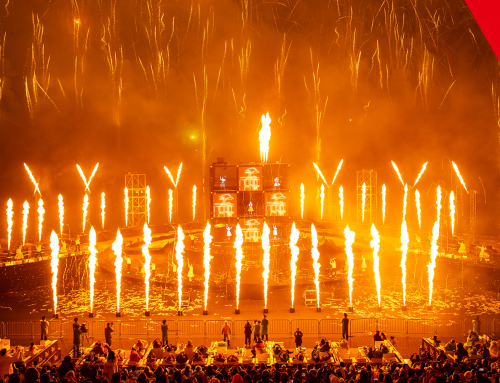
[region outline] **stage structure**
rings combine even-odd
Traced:
[[[143,226],[146,221],[147,223],[147,211],[146,188],[147,187],[145,174],[128,173],[125,176],[125,186],[127,187],[128,191],[129,206],[127,216],[128,222],[128,226]]]
[[[371,224],[376,222],[377,214],[377,172],[373,170],[368,170],[364,169],[361,171],[357,171],[357,223]],[[363,214],[362,189],[363,184],[365,184],[365,198],[364,223],[362,218]]]
[[[471,190],[469,191],[470,199],[470,235],[469,233],[470,239],[470,244],[474,244],[475,243],[476,235],[476,214],[477,198],[477,194],[478,194],[476,190]]]

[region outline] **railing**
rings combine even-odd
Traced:
[[[352,337],[358,334],[371,334],[378,330],[387,334],[422,335],[466,335],[469,329],[472,329],[472,318],[467,318],[462,320],[452,319],[424,319],[382,318],[354,318],[349,321],[349,332]],[[227,323],[231,328],[233,337],[243,337],[246,320],[182,320],[167,320],[169,339],[189,336],[194,338],[222,336],[222,327]],[[304,335],[317,336],[323,336],[341,334],[342,328],[341,319],[324,319],[320,320],[312,319],[270,319],[268,329],[269,336],[292,336],[298,327]],[[113,338],[126,338],[145,337],[149,339],[161,337],[161,321],[156,321],[150,319],[122,320],[114,322]],[[21,322],[0,322],[0,338],[19,337],[28,337],[33,338],[40,337],[41,333],[39,322],[23,321]],[[73,336],[72,321],[58,320],[50,320],[48,336],[53,339]],[[97,320],[87,320],[86,325],[89,330],[88,334],[89,338],[103,339],[107,321]],[[493,318],[482,318],[481,323],[481,333],[497,337],[500,333],[500,320]]]

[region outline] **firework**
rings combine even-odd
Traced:
[[[240,277],[242,265],[243,255],[242,245],[243,243],[243,234],[239,222],[236,227],[236,236],[234,244],[234,248],[236,249],[236,264],[235,262],[236,270],[236,308],[238,311],[239,307],[240,285]]]
[[[125,218],[126,226],[128,226],[128,214],[129,202],[128,189],[129,188],[125,187],[124,192],[124,198],[125,214]]]
[[[344,197],[343,188],[342,184],[339,188],[339,200],[340,208],[341,220],[343,219],[343,215],[344,201]]]
[[[204,242],[204,264],[205,278],[204,285],[205,289],[204,298],[204,308],[207,312],[208,294],[209,287],[210,267],[210,262],[212,258],[210,250],[210,246],[213,238],[211,234],[211,227],[208,221],[203,234]]]
[[[41,242],[42,234],[43,223],[45,210],[44,211],[43,204],[44,204],[42,199],[40,198],[38,202],[38,210],[37,208],[38,216],[38,228],[39,238],[39,242]]]
[[[311,232],[312,246],[311,253],[313,260],[313,266],[315,274],[314,280],[316,287],[317,303],[317,307],[320,307],[320,300],[319,279],[320,269],[319,258],[320,254],[317,248],[318,244],[317,232],[313,223],[311,226]]]
[[[362,188],[362,222],[364,222],[365,216],[365,211],[366,193],[366,183],[363,183]]]
[[[379,307],[381,307],[381,290],[380,267],[380,261],[378,253],[380,246],[380,240],[378,232],[374,224],[372,224],[371,230],[371,234],[373,239],[370,241],[370,245],[373,250],[373,254],[374,264],[373,264],[377,294]]]
[[[291,306],[293,309],[294,305],[295,281],[297,270],[297,265],[298,257],[300,250],[297,244],[299,237],[300,233],[298,229],[296,229],[295,222],[292,225],[290,237],[291,261]]]
[[[262,243],[263,255],[263,262],[264,271],[262,275],[264,280],[264,308],[266,309],[268,308],[267,304],[268,288],[269,270],[270,260],[270,229],[266,222],[264,222],[263,229],[262,237],[261,239]]]
[[[396,164],[392,161],[391,162],[393,167],[397,174],[399,179],[404,186],[404,183],[402,177]]]
[[[437,241],[439,237],[440,216],[441,204],[441,188],[439,185],[437,188],[436,207],[437,205],[437,218],[432,231],[432,239],[430,253],[431,257],[430,262],[428,265],[429,292],[429,305],[430,307],[432,302],[433,286],[434,272],[436,265],[436,258],[438,254],[438,248]]]
[[[146,189],[146,194],[147,212],[147,221],[149,225],[150,223],[150,212],[151,196],[149,184]]]
[[[454,235],[455,217],[455,200],[454,193],[455,192],[451,191],[449,197],[450,214],[451,226],[452,235]]]
[[[320,191],[320,219],[323,220],[324,202],[325,193],[324,192],[324,184],[321,184]]]
[[[331,184],[333,185],[338,174],[341,168],[343,163],[343,159],[342,159],[339,164],[336,171]]]
[[[326,184],[328,184],[320,169],[317,164],[313,162],[313,166],[314,166],[318,174],[324,182]]]
[[[24,166],[31,180],[35,187],[35,193],[38,192],[41,197],[41,194],[38,183],[36,181],[31,171],[27,165],[28,164],[24,163]]]
[[[105,223],[105,206],[106,208],[105,199],[105,194],[103,191],[101,194],[101,211],[102,225],[102,229],[104,229]]]
[[[97,251],[95,247],[96,245],[96,232],[92,226],[89,233],[89,247],[90,255],[88,260],[89,264],[89,269],[90,291],[90,313],[93,313],[94,287],[95,281],[95,271],[97,260],[97,256],[96,258]]]
[[[84,199],[82,210],[83,210],[83,233],[85,232],[87,217],[88,211],[89,199],[88,194],[85,194]]]
[[[25,245],[26,235],[27,228],[28,224],[29,204],[26,200],[23,205],[23,227],[22,232],[23,230],[23,246]]]
[[[465,184],[463,179],[460,173],[456,164],[452,161],[452,165],[461,183],[466,191],[467,193],[468,191]]]
[[[383,184],[382,189],[382,212],[383,224],[385,223],[386,207],[386,186],[387,185]]]
[[[301,218],[303,221],[304,217],[304,206],[305,196],[304,189],[304,185],[305,184],[301,183],[300,189],[300,193],[301,211]]]
[[[143,229],[144,241],[145,242],[142,248],[142,253],[144,257],[145,282],[145,304],[146,312],[150,311],[149,310],[149,293],[150,287],[151,261],[151,257],[149,251],[149,247],[151,243],[152,239],[151,234],[151,230],[145,222]],[[182,270],[182,266],[180,266],[181,272]]]
[[[420,198],[420,194],[418,190],[415,190],[415,200],[416,204],[418,221],[419,225],[419,229],[421,229],[421,209]]]
[[[182,275],[184,260],[183,262],[184,243],[183,243],[185,236],[180,226],[178,226],[177,237],[177,241],[175,249],[176,249],[177,270],[178,282],[178,311],[181,311],[182,289],[183,285],[182,284]]]
[[[352,276],[354,267],[354,254],[352,248],[355,238],[355,232],[351,231],[347,225],[344,231],[345,241],[345,251],[347,256],[348,268],[348,275],[347,280],[348,278],[349,291],[350,305],[352,308],[352,298],[353,284],[354,280]]]
[[[414,188],[425,171],[426,169],[426,167],[428,163],[427,161],[426,163],[424,163],[420,172],[414,184]]]
[[[169,205],[169,222],[172,222],[172,218],[173,204],[173,192],[170,188],[168,191],[169,197],[169,201],[168,199]]]
[[[64,204],[62,195],[60,194],[58,197],[58,206],[59,218],[60,230],[61,238],[63,233],[64,217]]]
[[[269,117],[269,113],[265,114],[267,115],[262,115],[261,122],[262,124],[262,128],[259,133],[260,148],[261,162],[266,164],[268,160],[269,146],[269,142],[271,137],[271,126],[270,128],[271,118]]]
[[[115,254],[115,264],[114,262],[115,267],[116,287],[116,312],[119,313],[120,311],[120,303],[121,283],[121,279],[122,265],[123,261],[122,254],[123,238],[118,228],[115,242],[112,245],[112,249]]]
[[[7,212],[8,234],[8,249],[10,250],[13,223],[13,203],[12,199],[9,199],[7,203],[7,207],[6,212]]]
[[[57,290],[58,268],[59,241],[57,235],[53,230],[50,237],[51,259],[52,283],[53,297],[54,315],[58,314],[57,313]]]
[[[401,227],[401,245],[402,257],[400,266],[402,270],[402,278],[403,298],[403,306],[406,306],[406,261],[408,248],[409,238],[406,221],[403,217],[403,221]]]
[[[193,221],[195,221],[196,213],[196,195],[197,189],[196,185],[194,185],[192,191],[192,201],[193,217]]]

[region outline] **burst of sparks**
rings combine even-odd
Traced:
[[[300,193],[301,211],[301,218],[303,221],[304,217],[304,204],[305,198],[304,185],[305,184],[301,183],[300,189]]]
[[[93,313],[94,289],[95,281],[95,271],[97,260],[97,256],[96,258],[97,252],[96,247],[96,234],[95,230],[92,226],[89,233],[89,247],[90,255],[88,260],[89,264],[89,269],[90,291],[90,313]]]
[[[269,146],[269,142],[271,137],[271,126],[270,128],[271,119],[268,112],[266,115],[262,115],[261,122],[262,124],[262,128],[259,133],[260,148],[261,162],[266,164],[268,160]]]
[[[344,203],[344,199],[343,186],[340,186],[339,189],[339,201],[340,207],[341,221],[343,218],[343,213]]]
[[[94,168],[89,179],[87,180],[81,168],[78,164],[76,165],[79,173],[86,187],[85,188],[85,192],[88,190],[90,192],[89,186],[90,186],[91,181],[95,174],[98,168],[99,164],[100,163],[97,163]]]
[[[455,192],[451,191],[449,197],[450,214],[451,226],[452,235],[454,235],[455,217],[455,198],[454,193]]]
[[[12,199],[9,199],[7,203],[7,207],[6,211],[7,213],[8,233],[8,249],[10,250],[13,223],[13,203]]]
[[[41,242],[42,232],[44,216],[45,211],[43,207],[43,200],[40,198],[38,202],[38,210],[37,208],[38,216],[38,228],[39,238],[39,242]]]
[[[365,212],[366,194],[366,183],[363,183],[362,188],[362,222],[364,222],[365,216]]]
[[[401,243],[402,257],[400,266],[402,270],[402,278],[403,298],[403,305],[406,306],[406,263],[408,247],[409,239],[407,228],[406,220],[404,218],[401,227]]]
[[[83,210],[83,232],[85,232],[87,217],[88,211],[89,199],[88,194],[85,194],[84,199],[82,210]]]
[[[336,172],[334,176],[331,184],[333,185],[338,174],[341,168],[343,163],[343,159],[342,158],[337,168]]]
[[[430,253],[431,257],[430,262],[428,265],[429,294],[429,306],[431,306],[432,301],[434,273],[436,265],[436,258],[438,254],[438,247],[437,243],[439,236],[440,217],[441,203],[441,188],[439,185],[437,188],[436,207],[437,205],[437,218],[432,231],[432,239]]]
[[[58,208],[59,216],[60,232],[61,238],[63,233],[64,219],[64,204],[62,195],[60,194],[58,197]]]
[[[235,265],[236,267],[236,309],[239,309],[240,284],[240,279],[242,265],[243,255],[242,244],[243,246],[243,233],[239,222],[236,227],[236,235],[234,243],[234,247],[236,250],[236,261]]]
[[[387,185],[383,184],[382,189],[382,212],[383,224],[385,224],[386,206],[386,186]]]
[[[181,162],[178,169],[177,174],[176,180],[174,182],[174,179],[169,169],[165,166],[164,165],[164,169],[169,177],[175,188],[176,187],[177,187],[181,171],[182,167],[182,162]]]
[[[145,222],[143,229],[144,241],[145,242],[142,248],[142,253],[144,257],[145,283],[145,301],[146,311],[149,311],[149,295],[150,285],[151,263],[151,257],[149,251],[149,247],[151,243],[152,239],[151,234],[151,230]],[[181,267],[180,267],[182,272],[182,265]]]
[[[421,209],[420,198],[420,194],[418,190],[415,190],[415,200],[416,204],[418,221],[419,225],[419,229],[421,229]]]
[[[324,192],[324,184],[321,184],[320,191],[320,219],[323,220],[324,202],[325,193]]]
[[[291,261],[291,306],[293,309],[294,305],[295,281],[297,270],[297,265],[298,257],[300,250],[297,244],[299,239],[300,233],[298,229],[296,229],[295,222],[293,222],[290,237]]]
[[[404,183],[402,177],[396,164],[392,161],[391,162],[393,167],[397,174],[399,179],[404,186]]]
[[[261,239],[263,252],[263,260],[262,262],[264,270],[262,275],[264,282],[264,308],[268,308],[267,304],[268,290],[269,269],[270,261],[270,229],[266,222],[264,222],[262,235]]]
[[[320,169],[316,164],[317,163],[313,162],[313,166],[314,166],[318,174],[324,182],[326,184],[328,184]]]
[[[184,246],[184,240],[185,236],[180,226],[178,226],[177,236],[176,251],[177,268],[178,284],[178,310],[181,311],[182,289],[183,285],[182,284],[182,273],[184,262],[183,258]]]
[[[53,298],[54,314],[57,314],[57,290],[58,268],[59,241],[57,235],[53,230],[50,237],[51,259],[52,282]]]
[[[347,276],[349,288],[349,293],[350,305],[352,308],[352,298],[353,284],[354,280],[352,276],[354,267],[354,255],[352,247],[355,239],[355,232],[351,231],[347,225],[344,231],[345,241],[345,251],[347,256],[348,268],[348,276]]]
[[[115,254],[115,264],[114,262],[115,267],[116,287],[116,312],[119,313],[120,311],[120,303],[121,285],[122,267],[123,261],[122,254],[123,238],[118,228],[117,232],[116,239],[112,245],[112,249]]]
[[[204,293],[204,305],[205,311],[207,310],[208,296],[209,287],[210,269],[210,263],[212,258],[210,248],[211,243],[213,238],[211,234],[211,226],[208,221],[203,234],[204,242],[204,273],[205,278],[204,285],[205,290]]]
[[[124,198],[125,212],[125,216],[126,228],[128,225],[128,212],[129,204],[128,189],[129,188],[125,187],[124,192]]]
[[[371,230],[371,234],[373,239],[370,241],[370,245],[373,250],[373,254],[374,264],[373,264],[377,294],[378,298],[378,302],[379,308],[381,305],[381,289],[380,266],[380,261],[378,253],[380,246],[380,240],[378,232],[374,224],[372,224]]]
[[[104,229],[105,223],[105,206],[106,208],[105,199],[105,194],[103,191],[101,194],[101,211],[102,225],[102,229]]]
[[[26,235],[28,223],[29,208],[29,204],[26,200],[23,205],[23,246],[25,245]]]
[[[173,192],[170,188],[168,192],[169,196],[169,201],[168,199],[169,205],[169,222],[172,222],[173,204]]]
[[[319,258],[320,254],[318,250],[318,243],[317,232],[313,223],[311,226],[311,236],[312,244],[311,253],[313,260],[313,266],[315,274],[314,280],[316,287],[317,303],[317,307],[320,307],[320,296],[319,281],[320,267]]]
[[[146,189],[146,194],[147,212],[147,221],[149,225],[150,223],[150,212],[151,196],[149,184]]]
[[[424,163],[420,172],[414,184],[414,188],[425,171],[426,169],[426,167],[428,163],[427,161],[426,163]]]
[[[38,190],[38,192],[41,197],[41,194],[38,183],[36,181],[31,171],[27,165],[28,164],[24,163],[24,166],[31,180],[35,187],[35,194]]]
[[[468,191],[465,184],[463,179],[460,173],[456,164],[452,161],[452,165],[461,183],[466,191],[467,193]]]
[[[194,185],[192,191],[192,201],[193,217],[193,221],[195,221],[196,213],[196,197],[197,189],[196,185]]]

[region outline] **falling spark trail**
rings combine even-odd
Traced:
[[[168,192],[169,196],[169,201],[168,199],[169,205],[169,222],[172,222],[172,218],[173,204],[173,192],[170,188]]]
[[[236,227],[236,235],[234,245],[235,250],[236,248],[236,264],[235,262],[236,270],[236,309],[239,309],[240,283],[240,279],[242,265],[243,255],[242,245],[243,243],[243,234],[239,222]]]
[[[392,161],[391,160],[392,165],[398,176],[398,177],[403,185],[404,185],[404,183],[398,168],[396,164]]]
[[[319,258],[320,254],[318,250],[318,243],[317,232],[313,223],[311,226],[311,232],[312,246],[311,253],[313,260],[313,266],[315,274],[315,278],[314,280],[316,287],[317,303],[317,307],[320,307],[320,300],[319,279],[320,269]]]
[[[341,168],[343,163],[343,159],[342,159],[339,164],[337,168],[336,172],[333,178],[331,185],[333,185],[338,174]]]
[[[298,229],[296,229],[295,222],[292,225],[290,237],[291,261],[291,308],[295,308],[294,307],[295,280],[296,278],[298,257],[300,250],[297,244],[299,239],[300,233]]]
[[[463,179],[460,173],[456,164],[452,161],[452,165],[461,183],[466,191],[467,193],[468,191],[466,187]]]
[[[451,191],[449,196],[450,212],[451,227],[452,235],[454,235],[455,217],[455,202],[454,204],[455,198],[454,193],[455,192]]]
[[[41,194],[38,183],[36,181],[31,171],[27,165],[28,164],[24,163],[24,166],[31,180],[35,187],[35,194],[38,190],[38,192],[41,197]]]
[[[382,208],[383,224],[385,224],[386,206],[386,186],[387,185],[383,184],[382,189]]]
[[[301,183],[300,190],[300,194],[301,200],[300,198],[301,204],[301,218],[303,221],[304,217],[304,204],[305,198],[304,185],[305,184]]]
[[[321,198],[320,205],[320,214],[321,220],[323,220],[324,202],[325,193],[324,192],[324,184],[321,184],[320,191],[321,189],[320,196],[320,200]]]
[[[25,246],[26,235],[28,223],[29,208],[29,204],[26,200],[23,205],[23,246]]]
[[[209,289],[210,267],[210,263],[212,258],[210,250],[210,246],[213,238],[211,234],[211,227],[208,221],[205,229],[203,234],[204,242],[204,265],[205,277],[204,286],[205,290],[204,295],[204,308],[207,312],[208,294]]]
[[[314,166],[319,176],[321,177],[325,184],[328,184],[320,169],[317,164],[313,162],[313,166]]]
[[[84,199],[82,210],[83,210],[83,233],[85,233],[86,224],[88,211],[89,199],[88,194],[85,194]]]
[[[262,243],[263,255],[263,264],[264,270],[262,275],[264,282],[264,308],[268,308],[267,302],[268,292],[269,267],[270,263],[270,229],[266,222],[264,222],[263,229],[262,237],[261,239]]]
[[[348,268],[348,277],[349,293],[350,305],[352,308],[352,298],[353,284],[354,280],[352,276],[354,267],[354,254],[352,248],[355,238],[355,232],[349,230],[348,225],[344,231],[345,241],[345,251],[347,256]]]
[[[364,222],[365,216],[365,210],[366,192],[366,183],[363,183],[362,188],[362,222]]]
[[[340,186],[339,189],[339,200],[340,208],[341,220],[343,219],[343,215],[344,199],[343,186]]]
[[[418,221],[419,225],[419,229],[421,229],[421,209],[420,198],[420,194],[418,190],[415,190],[415,199],[417,211]]]
[[[421,171],[417,177],[416,182],[415,180],[414,186],[414,188],[425,171],[426,169],[426,165],[427,167],[428,162],[427,162],[423,164]]]
[[[106,208],[105,199],[105,194],[103,191],[101,194],[101,211],[102,225],[102,229],[104,229],[105,223],[105,206]]]
[[[185,236],[180,226],[178,226],[177,234],[176,253],[177,266],[178,286],[178,311],[181,311],[182,289],[183,285],[182,284],[182,275],[184,260],[183,262],[184,243],[183,243]]]
[[[41,242],[42,232],[44,216],[45,211],[43,207],[43,200],[40,198],[38,202],[38,207],[37,211],[39,215],[38,216],[38,228],[39,238],[39,242]]]
[[[64,222],[64,204],[62,195],[60,194],[58,197],[58,208],[59,216],[60,232],[61,238],[62,238]]]
[[[96,258],[97,251],[95,247],[96,245],[96,234],[95,230],[92,226],[89,233],[89,247],[90,255],[88,260],[89,262],[89,269],[90,291],[90,313],[93,313],[94,287],[95,281],[95,269],[97,261],[97,256]]]
[[[194,185],[192,191],[193,195],[192,196],[192,201],[193,217],[193,221],[195,221],[196,213],[196,195],[197,189],[196,185]]]
[[[115,264],[114,262],[115,267],[116,287],[116,312],[119,313],[120,311],[120,303],[121,285],[122,267],[123,261],[122,254],[123,238],[118,228],[115,242],[112,245],[112,249],[115,254]]]
[[[380,246],[380,240],[379,235],[376,228],[373,223],[371,229],[371,234],[373,239],[370,241],[370,245],[373,250],[373,254],[374,264],[373,264],[377,294],[378,298],[378,306],[381,307],[381,290],[380,267],[380,261],[378,253]]]
[[[432,234],[432,239],[430,253],[431,257],[430,262],[428,265],[429,292],[429,306],[431,306],[432,301],[434,273],[436,265],[436,258],[438,254],[438,247],[437,243],[439,236],[440,217],[441,203],[441,188],[439,185],[437,188],[436,207],[437,205],[437,219],[433,227]]]
[[[11,247],[11,241],[13,222],[13,203],[12,199],[9,199],[7,203],[7,207],[6,212],[7,212],[8,234],[8,248],[10,251]]]
[[[271,118],[269,117],[269,113],[265,114],[267,115],[262,115],[261,122],[262,124],[262,128],[259,133],[260,148],[261,162],[264,163],[268,163],[269,143],[271,136],[271,126],[270,128]]]
[[[52,283],[54,315],[57,314],[57,291],[58,269],[58,262],[59,246],[59,242],[57,234],[53,230],[50,237],[51,259]]]
[[[145,222],[143,229],[144,241],[145,243],[142,247],[142,253],[144,257],[145,283],[145,293],[146,311],[149,311],[149,295],[150,285],[151,263],[151,257],[149,251],[149,247],[151,243],[152,239],[151,234],[151,230]],[[182,265],[180,268],[182,273]],[[180,301],[179,304],[180,306]]]
[[[401,227],[401,243],[402,257],[400,266],[402,270],[402,278],[403,298],[403,306],[406,306],[406,263],[408,247],[409,239],[407,228],[406,220],[404,218]]]
[[[147,211],[147,221],[149,225],[150,223],[150,212],[151,196],[149,184],[146,189],[146,193]]]
[[[126,228],[128,225],[128,212],[129,204],[128,189],[129,188],[125,187],[124,192],[124,198],[125,212],[125,216]]]

